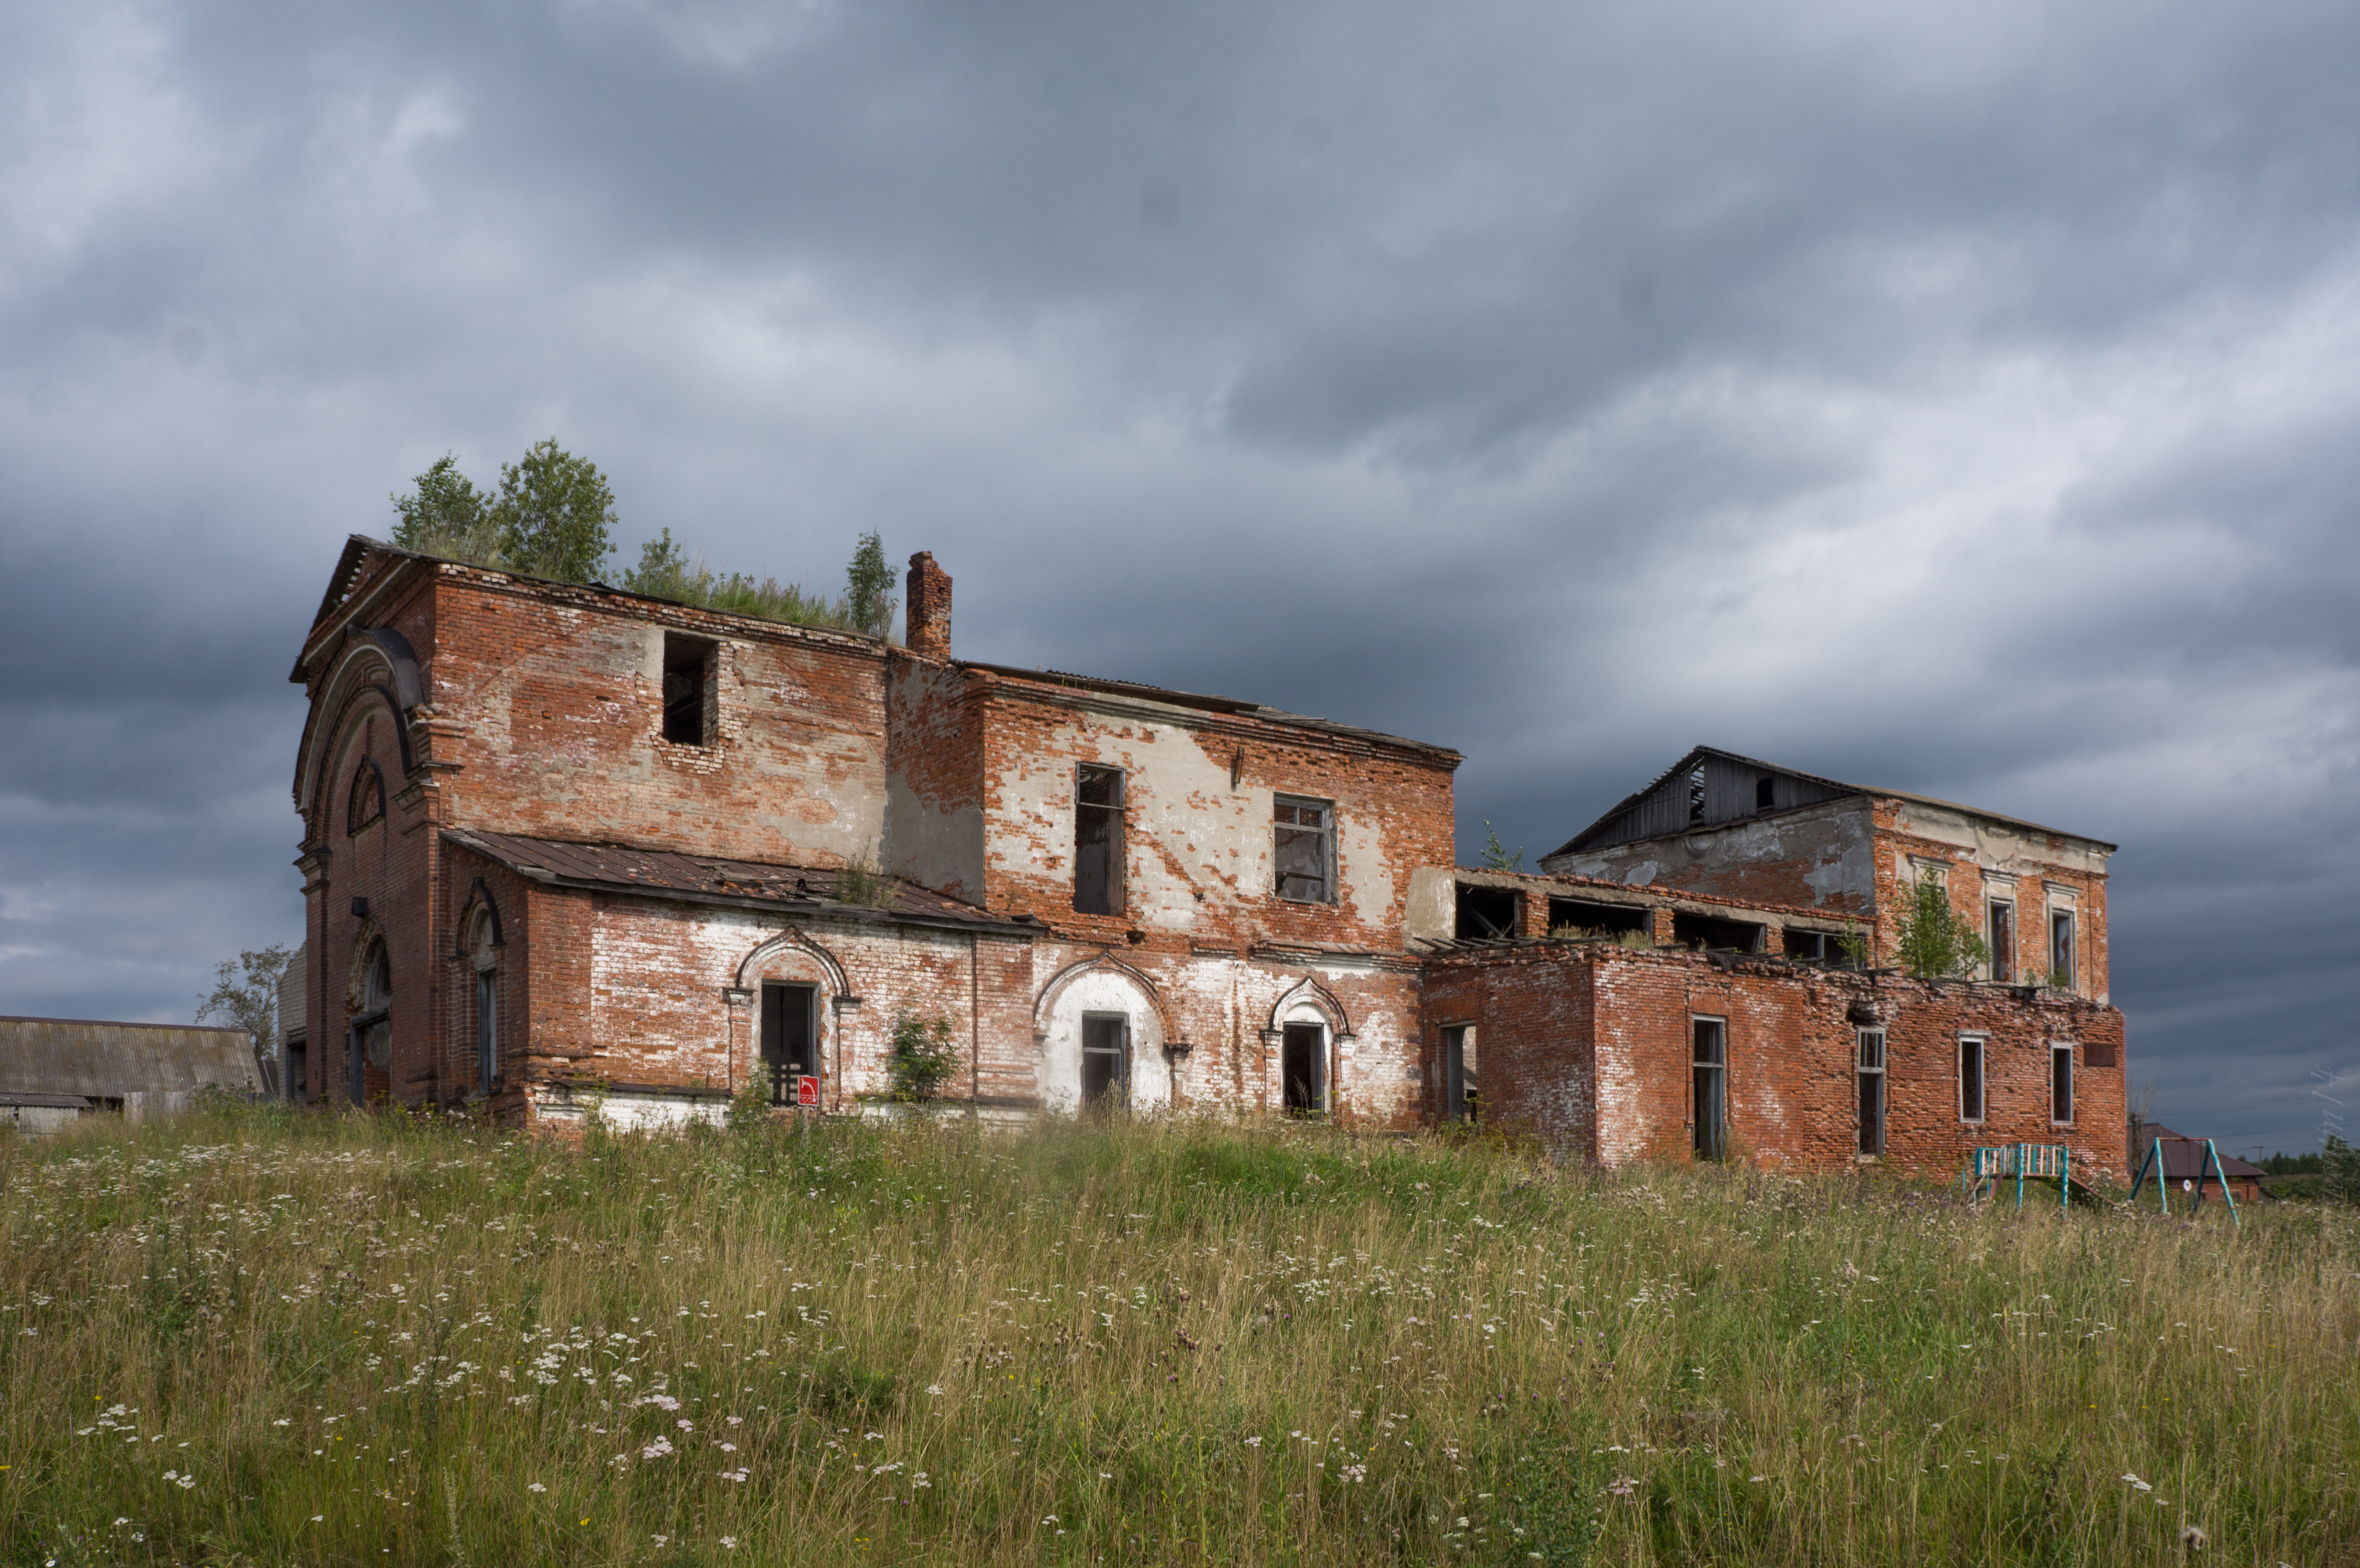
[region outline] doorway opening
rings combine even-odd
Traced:
[[[806,984],[765,982],[762,986],[760,1053],[769,1085],[770,1103],[775,1105],[817,1105],[821,1077],[816,1021],[817,985]],[[801,1081],[810,1079],[808,1090]]]
[[[1478,1075],[1478,1027],[1470,1024],[1448,1027],[1442,1032],[1443,1110],[1446,1122],[1480,1124],[1480,1105]]]
[[[1286,1023],[1283,1029],[1281,1061],[1284,1114],[1296,1117],[1316,1117],[1325,1114],[1327,1107],[1325,1063],[1326,1027],[1316,1023]]]

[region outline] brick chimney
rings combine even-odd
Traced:
[[[951,657],[952,580],[935,563],[931,552],[921,551],[912,555],[906,583],[906,615],[905,647],[913,654],[948,660]]]

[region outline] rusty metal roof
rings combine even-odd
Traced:
[[[2206,1138],[2183,1136],[2160,1124],[2143,1123],[2136,1137],[2133,1152],[2135,1162],[2147,1160],[2156,1140],[2162,1142],[2164,1177],[2170,1181],[2197,1179],[2201,1173],[2209,1179],[2213,1173],[2204,1169]],[[2219,1150],[2215,1142],[2214,1150],[2223,1171],[2230,1179],[2258,1178],[2267,1174],[2262,1169]]]
[[[805,867],[609,844],[573,842],[452,828],[443,836],[534,880],[552,885],[685,901],[769,908],[836,917],[1029,933],[1039,929],[1030,921],[1003,917],[899,878],[882,877],[881,904],[848,902],[839,897],[840,869]]]
[[[957,667],[982,671],[994,676],[1058,689],[1092,691],[1241,717],[1276,725],[1369,743],[1397,746],[1450,760],[1454,767],[1463,755],[1451,747],[1229,697],[1184,691],[1144,683],[1051,670],[1018,667],[972,660],[956,660]]]

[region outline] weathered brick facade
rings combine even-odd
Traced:
[[[1328,1116],[1361,1127],[1410,1129],[1449,1114],[1441,1030],[1470,1024],[1480,1041],[1482,1116],[1556,1149],[1601,1160],[1688,1156],[1686,1032],[1700,997],[1725,1011],[1732,1148],[1794,1165],[1848,1163],[1858,1151],[1852,1014],[1865,996],[1893,1010],[1886,1160],[1933,1171],[1970,1142],[2019,1137],[2016,1052],[2068,1039],[2091,1058],[2071,1137],[2112,1116],[2104,1149],[2120,1151],[2121,1018],[2103,1006],[1992,986],[1928,988],[1813,968],[1546,939],[1567,910],[1622,923],[1661,945],[1754,930],[1765,953],[1874,914],[1901,877],[1939,857],[1984,875],[1971,824],[1878,800],[1853,887],[1803,867],[1709,877],[1491,874],[1453,867],[1455,752],[1246,702],[953,659],[950,580],[926,554],[912,560],[907,643],[719,614],[594,585],[541,583],[353,540],[295,670],[312,703],[296,768],[307,898],[306,988],[312,1098],[485,1106],[508,1119],[565,1125],[593,1104],[623,1123],[707,1115],[759,1075],[766,1008],[805,1007],[819,1109],[850,1113],[884,1096],[893,1022],[906,1013],[946,1016],[962,1066],[945,1094],[986,1115],[1070,1114],[1096,1096],[1134,1109]],[[1992,1120],[1974,1127],[1935,1114],[1941,1041],[1971,1029],[1990,1040]],[[2103,866],[2049,869],[2089,926],[2083,995],[2103,997]],[[1512,937],[1470,946],[1456,912],[1470,896],[1513,909]]]
[[[2008,988],[1798,967],[1772,961],[1575,942],[1540,942],[1496,952],[1437,955],[1426,965],[1424,1007],[1430,1078],[1448,1028],[1471,1025],[1480,1031],[1483,1122],[1566,1155],[1608,1163],[1695,1155],[1697,1022],[1723,1026],[1727,1152],[1784,1169],[1814,1169],[1871,1161],[1926,1174],[1956,1175],[1972,1147],[2019,1142],[2070,1145],[2078,1172],[2122,1180],[2125,1117],[2122,1015],[2112,1007],[2060,994],[2028,998]],[[1882,1033],[1883,1137],[1862,1149],[1861,1035]],[[1970,1120],[1962,1103],[1961,1041],[1979,1045],[1981,1117]],[[2066,1120],[2052,1116],[2057,1050],[2070,1047],[2073,1065]]]

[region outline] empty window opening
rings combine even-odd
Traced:
[[[2075,984],[2075,926],[2073,910],[2058,909],[2049,912],[2050,985],[2061,988],[2071,988]]]
[[[477,920],[477,934],[472,963],[474,973],[476,1093],[486,1099],[492,1094],[499,1072],[498,1050],[497,964],[498,953],[494,942],[494,926],[488,918]]]
[[[1648,930],[1650,913],[1645,906],[1609,903],[1552,897],[1548,902],[1548,926],[1553,934],[1608,935]]]
[[[1775,784],[1773,776],[1762,776],[1757,779],[1755,788],[1754,807],[1757,811],[1769,811],[1775,808]]]
[[[1692,1124],[1694,1154],[1700,1160],[1721,1160],[1725,1153],[1727,1127],[1726,1071],[1726,1021],[1713,1018],[1692,1019]]]
[[[706,639],[667,631],[664,636],[662,736],[667,741],[681,745],[704,746],[711,744],[713,681],[715,645]]]
[[[1288,1023],[1283,1027],[1281,1055],[1284,1108],[1289,1116],[1317,1117],[1328,1110],[1325,1066],[1327,1030],[1318,1023]]]
[[[1785,955],[1790,959],[1833,964],[1847,964],[1851,963],[1843,949],[1844,934],[1787,926],[1782,932],[1782,943]]]
[[[1960,1118],[1963,1123],[1977,1124],[1986,1120],[1985,1094],[1985,1042],[1981,1037],[1961,1037],[1958,1044]]]
[[[1513,937],[1519,932],[1524,894],[1513,889],[1461,884],[1458,886],[1456,935],[1459,939],[1491,939]]]
[[[817,1022],[817,986],[806,984],[767,982],[761,987],[760,1053],[772,1105],[816,1104],[820,1069]],[[803,1079],[812,1079],[811,1099],[805,1103]]]
[[[1675,944],[1698,950],[1755,952],[1761,947],[1765,928],[1761,923],[1737,921],[1694,914],[1675,913],[1673,934]]]
[[[1120,769],[1083,764],[1077,768],[1076,788],[1074,907],[1076,912],[1120,915],[1124,909],[1124,837],[1125,777]]]
[[[1443,1115],[1447,1122],[1480,1124],[1480,1105],[1478,1074],[1478,1028],[1472,1024],[1448,1027],[1442,1031]]]
[[[1688,820],[1692,823],[1705,821],[1707,805],[1706,769],[1701,763],[1692,769],[1688,779]]]
[[[1084,1110],[1109,1111],[1128,1105],[1130,1062],[1130,1032],[1127,1016],[1118,1014],[1085,1014],[1082,1023],[1081,1101]]]
[[[372,759],[363,758],[356,768],[349,793],[347,832],[351,835],[382,818],[385,811],[385,789],[381,772]]]
[[[1862,1029],[1857,1034],[1857,1069],[1858,1153],[1867,1156],[1881,1156],[1885,1149],[1885,1035],[1882,1029]]]
[[[2073,1118],[2074,1064],[2072,1046],[2068,1043],[2058,1043],[2051,1046],[2051,1122],[2060,1125],[2071,1124]]]
[[[300,1032],[290,1038],[287,1048],[287,1094],[289,1099],[299,1103],[308,1098],[308,1050],[306,1037]]]
[[[1998,982],[2012,982],[2015,977],[2016,915],[2014,904],[1994,899],[1988,906],[1988,942],[1991,953],[1990,965],[1992,980]]]
[[[1274,802],[1276,892],[1282,898],[1317,903],[1332,901],[1333,852],[1333,809],[1328,803],[1279,796]]]

